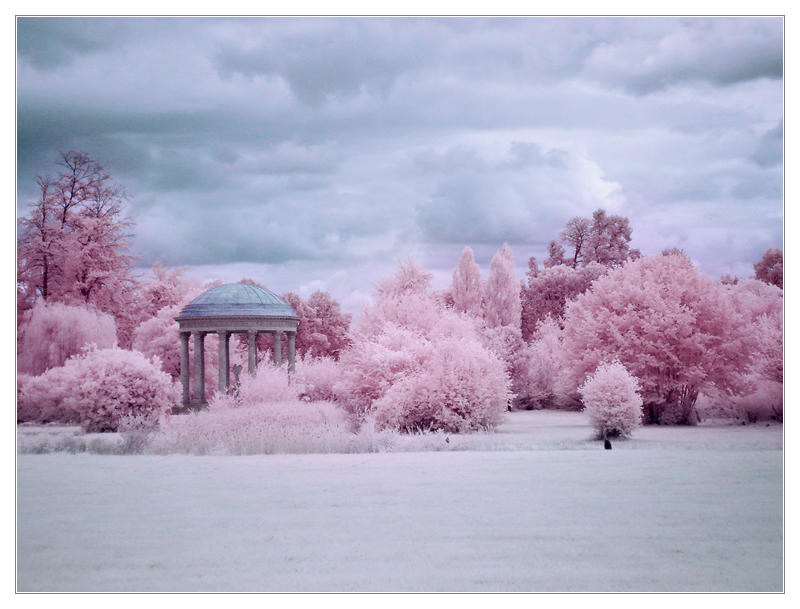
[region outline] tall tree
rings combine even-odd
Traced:
[[[473,250],[469,247],[465,247],[461,255],[458,266],[453,270],[452,277],[451,293],[455,310],[473,315],[477,317],[481,315],[483,288],[480,268],[475,261]]]
[[[549,257],[543,264],[547,268],[563,264],[575,268],[594,262],[598,263],[610,268],[615,268],[622,265],[629,259],[635,259],[641,256],[639,250],[630,250],[631,232],[628,219],[617,215],[608,216],[602,208],[593,213],[592,219],[574,217],[567,222],[565,230],[560,233],[560,242],[552,241],[548,248]],[[561,244],[565,244],[571,253],[567,253]]]
[[[490,272],[484,288],[484,318],[488,327],[510,326],[519,329],[521,317],[520,285],[515,276],[513,252],[507,243],[495,254],[490,263]]]
[[[30,309],[37,299],[60,302],[73,305],[89,305],[118,318],[118,326],[126,327],[132,324],[121,323],[128,315],[136,284],[131,274],[132,257],[128,253],[127,232],[134,222],[122,216],[123,205],[127,198],[125,191],[114,184],[110,175],[101,164],[82,152],[70,151],[61,155],[56,177],[38,176],[39,197],[31,206],[29,216],[19,219],[17,248],[18,264],[17,283],[21,297],[18,308]]]

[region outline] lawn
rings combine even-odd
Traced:
[[[512,412],[496,433],[448,441],[437,451],[352,454],[292,454],[237,456],[51,454],[19,454],[17,460],[17,591],[601,591],[783,591],[783,428],[779,423],[739,426],[720,421],[682,428],[649,427],[638,430],[632,440],[615,442],[610,452],[594,441],[584,415],[565,411]]]

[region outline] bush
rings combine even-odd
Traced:
[[[29,314],[29,317],[20,329],[18,371],[33,375],[39,375],[50,369],[63,366],[70,357],[77,355],[89,344],[94,344],[100,348],[111,348],[117,340],[116,324],[112,316],[86,307],[78,306],[70,306],[60,303],[47,304],[40,300]]]
[[[167,374],[161,372],[159,362],[149,360],[139,352],[114,348],[110,349],[95,349],[69,359],[63,367],[52,369],[38,377],[31,378],[20,390],[20,406],[27,412],[38,411],[37,422],[79,423],[86,432],[117,431],[121,417],[133,415],[147,415],[157,419],[180,398],[179,390]]]
[[[297,400],[298,394],[296,386],[290,380],[286,366],[276,367],[264,361],[257,369],[255,376],[245,372],[240,375],[240,383],[227,394],[216,393],[209,404],[210,408],[219,410],[234,407],[249,407],[264,404]]]
[[[63,407],[63,401],[69,396],[72,386],[72,378],[65,367],[56,367],[39,376],[20,375],[18,387],[17,414],[17,422],[76,424],[80,423],[80,416],[74,409]]]
[[[629,437],[642,423],[642,399],[638,392],[639,388],[638,382],[619,361],[613,363],[601,365],[597,370],[579,389],[588,417],[600,438]]]
[[[308,401],[331,401],[335,399],[334,386],[340,380],[341,368],[335,359],[327,357],[321,358],[305,358],[297,362],[297,373],[294,380],[297,384],[300,399]]]
[[[383,395],[373,404],[376,423],[382,428],[391,428],[403,431],[441,431],[449,433],[463,433],[490,428],[500,423],[511,397],[508,387],[508,377],[502,361],[489,352],[480,348],[480,343],[476,339],[444,337],[433,342],[422,366],[413,374],[402,377],[388,387]]]

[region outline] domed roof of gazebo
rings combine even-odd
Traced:
[[[288,317],[298,317],[293,308],[282,299],[270,291],[256,285],[241,283],[232,283],[211,288],[193,300],[180,313],[180,318],[191,317],[240,317],[249,316]]]

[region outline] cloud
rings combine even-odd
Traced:
[[[757,149],[749,158],[761,168],[770,168],[782,164],[783,160],[783,120],[781,119],[780,123],[774,128],[767,131],[759,140]]]
[[[114,178],[132,194],[130,211],[137,222],[133,250],[144,266],[155,260],[230,276],[239,268],[270,286],[274,277],[292,291],[324,282],[345,291],[340,300],[365,291],[409,253],[445,282],[464,245],[472,246],[482,265],[508,240],[523,271],[528,256],[546,257],[546,245],[572,216],[589,217],[598,207],[630,218],[635,245],[649,254],[671,246],[684,247],[708,269],[745,268],[755,246],[781,246],[783,148],[782,18],[358,18],[19,18],[18,27],[17,98],[18,207],[35,197],[35,175],[51,171],[59,150],[80,149],[106,163]]]
[[[584,75],[600,83],[622,87],[634,94],[643,95],[688,82],[703,81],[719,86],[725,86],[761,78],[781,80],[783,73],[783,45],[782,34],[783,20],[779,18],[755,19],[692,19],[680,20],[677,27],[664,31],[671,24],[670,20],[658,19],[634,20],[635,25],[644,25],[640,36],[631,28],[629,35],[596,47],[586,61]]]
[[[231,20],[217,37],[220,45],[213,55],[213,63],[225,79],[239,73],[251,79],[260,76],[281,78],[287,82],[295,96],[304,103],[318,107],[329,99],[354,97],[364,88],[373,92],[387,92],[395,79],[415,60],[430,50],[431,39],[416,35],[417,25],[422,22],[376,18],[372,19],[263,19]]]
[[[437,154],[429,150],[423,153],[424,163],[416,162],[425,173],[439,172],[430,196],[417,206],[417,219],[427,240],[431,242],[465,243],[542,243],[553,237],[546,237],[545,226],[555,230],[573,215],[590,215],[595,209],[604,208],[611,212],[617,212],[623,203],[619,195],[620,186],[604,178],[602,169],[594,162],[578,154],[559,148],[545,150],[535,142],[512,141],[504,155],[491,162],[481,157],[477,150],[461,147],[449,149]]]
[[[22,17],[17,19],[17,48],[19,57],[28,61],[37,68],[45,70],[52,70],[68,65],[84,56],[100,53],[116,46],[123,40],[127,39],[128,29],[126,20],[116,20],[81,18]]]

